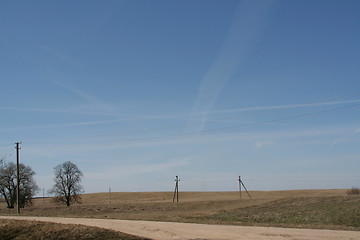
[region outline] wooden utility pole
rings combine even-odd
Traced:
[[[242,198],[241,185],[241,178],[239,175],[239,188],[240,196],[240,200]]]
[[[241,195],[241,186],[243,186],[249,197],[251,200],[251,197],[244,184],[243,181],[242,182],[240,175],[238,179],[239,183],[239,187],[240,195],[240,200],[242,196]]]
[[[178,183],[180,180],[177,175],[175,180],[176,182],[175,189],[173,199],[173,203],[175,200],[175,195],[177,199],[177,202],[179,202],[179,196]]]
[[[14,143],[16,144],[17,160],[17,183],[16,194],[17,210],[17,214],[20,215],[20,181],[19,164],[19,152],[20,146],[19,148],[20,143],[18,142]]]
[[[111,206],[111,188],[109,186],[109,203]]]

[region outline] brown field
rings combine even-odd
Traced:
[[[346,196],[346,190],[296,190],[292,191],[256,191],[250,192],[252,197],[251,201],[244,192],[241,199],[239,199],[239,192],[180,192],[180,203],[172,203],[173,193],[167,192],[119,193],[111,193],[111,205],[109,199],[109,193],[83,194],[82,199],[82,204],[75,204],[69,207],[55,203],[52,198],[40,199],[35,199],[33,205],[22,209],[21,215],[32,216],[73,217],[115,219],[163,221],[240,225],[269,226],[350,230],[360,230],[360,196]],[[15,215],[14,209],[7,209],[4,203],[0,203],[0,215]]]
[[[12,220],[8,220],[0,219],[0,239],[24,239],[28,240],[47,239],[70,239],[85,240],[89,239],[98,240],[108,239],[125,240],[146,240],[145,238],[137,237],[122,233],[114,231],[94,227],[90,227],[79,225],[71,225],[30,221]]]

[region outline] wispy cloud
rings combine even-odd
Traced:
[[[166,162],[146,164],[132,165],[123,166],[119,167],[112,167],[111,169],[107,169],[103,172],[99,173],[100,172],[92,173],[87,173],[87,177],[96,178],[111,178],[121,175],[119,176],[139,175],[137,174],[153,173],[163,171],[187,165],[192,158],[193,157],[186,157],[188,158],[174,159]]]
[[[265,146],[271,145],[275,143],[272,141],[259,141],[261,142],[256,142],[255,144],[255,148],[259,149],[264,147]]]
[[[176,114],[160,115],[128,115],[129,117],[125,120],[135,120],[158,119],[177,119],[188,120],[188,117],[200,116],[205,115],[215,115],[231,113],[242,112],[251,112],[273,110],[281,110],[311,107],[319,107],[326,106],[347,104],[356,103],[360,103],[360,99],[355,99],[353,100],[333,101],[308,103],[294,104],[280,105],[264,106],[237,108],[218,110],[215,111],[183,113]],[[86,111],[59,109],[36,108],[28,107],[10,107],[0,106],[0,109],[5,110],[18,111],[41,112],[65,113],[76,114],[101,115],[114,115],[114,113],[108,112]],[[230,122],[232,121],[226,120],[209,119],[208,121],[221,122]],[[200,120],[192,119],[198,124]],[[360,129],[356,129],[357,133],[359,133]],[[102,104],[98,104],[102,106]],[[107,123],[106,121],[103,123]]]
[[[227,113],[235,112],[256,111],[270,110],[287,109],[291,109],[309,107],[315,107],[324,106],[337,105],[355,103],[359,103],[360,99],[356,99],[354,100],[334,101],[322,102],[312,103],[294,104],[282,105],[264,106],[254,107],[240,108],[224,110],[214,111],[210,111],[206,114],[212,114]]]
[[[219,110],[211,111],[203,111],[187,113],[178,114],[164,115],[157,115],[141,116],[141,118],[146,119],[169,119],[173,118],[175,119],[181,117],[187,117],[207,115],[213,115],[230,113],[243,112],[248,112],[263,111],[272,110],[291,109],[311,107],[318,107],[335,105],[339,105],[355,103],[360,103],[360,99],[355,99],[351,100],[334,101],[318,102],[309,103],[291,104],[280,105],[262,106],[248,107],[240,108],[236,108]]]
[[[329,145],[333,147],[334,146],[341,143],[344,143],[346,139],[344,138],[340,138],[335,140]]]
[[[54,80],[52,80],[52,82],[59,86],[60,86],[74,93],[78,96],[86,100],[94,105],[99,109],[106,113],[115,115],[110,109],[99,101],[99,100],[92,96],[80,90],[70,86],[58,81]]]
[[[134,123],[138,120],[151,119],[159,119],[180,116],[193,116],[205,114],[225,114],[231,112],[261,111],[265,110],[282,109],[289,109],[305,107],[327,106],[354,103],[359,103],[360,100],[346,100],[344,101],[337,101],[312,103],[285,105],[265,106],[245,108],[230,109],[208,112],[172,115],[144,116],[135,116],[97,121],[86,121],[69,123],[59,124],[37,125],[32,126],[14,127],[0,128],[0,131],[6,131],[30,129],[60,128],[82,126],[97,125],[120,122],[129,122]],[[292,116],[282,119],[276,119],[260,122],[252,122],[226,128],[213,129],[210,133],[230,129],[241,128],[258,125],[270,124],[274,124],[275,121],[290,119],[300,117],[307,116],[307,114],[296,116]],[[140,128],[139,132],[147,132],[160,130],[173,129],[190,125],[188,122],[187,124],[175,125],[171,126],[146,129]],[[30,108],[21,108],[1,107],[0,105],[0,109],[10,109],[24,111],[44,111],[65,112],[69,112],[67,111],[46,109]],[[199,134],[209,134],[209,133],[200,131],[190,131],[184,134],[176,134],[173,136],[191,135],[191,136]],[[211,119],[208,121],[223,122],[230,122],[232,121],[215,120]],[[200,120],[193,119],[193,125],[197,124]],[[355,134],[360,133],[359,128],[353,133]],[[357,106],[358,105],[349,105],[345,108]],[[326,113],[333,110],[327,110]],[[316,113],[308,113],[310,115]],[[323,112],[316,112],[319,114]],[[91,112],[87,113],[91,115]],[[106,112],[104,115],[108,115]],[[76,113],[71,111],[70,111],[72,113]]]
[[[17,111],[39,112],[61,113],[79,114],[94,115],[113,115],[113,114],[101,112],[89,111],[82,111],[68,110],[54,109],[40,108],[22,107],[8,107],[0,106],[0,109],[4,110]]]
[[[355,136],[356,138],[356,135],[360,133],[360,129],[356,129],[354,130],[350,130],[343,134],[341,135],[343,136],[333,141],[330,145],[330,146],[334,146],[338,144],[344,143],[354,138]]]
[[[0,129],[0,131],[9,131],[18,130],[33,129],[37,129],[56,128],[63,128],[68,127],[85,126],[102,124],[114,123],[118,122],[129,121],[129,119],[125,118],[120,118],[118,119],[107,120],[97,121],[91,121],[81,122],[71,123],[59,124],[39,125],[30,126],[18,127],[12,127],[4,128]]]
[[[45,45],[40,45],[40,48],[50,54],[54,57],[60,60],[65,63],[73,66],[78,67],[82,66],[83,65],[78,62],[74,61],[71,57],[67,55],[62,52],[55,50],[55,49]]]
[[[222,89],[232,76],[239,65],[244,60],[260,33],[267,18],[268,13],[276,1],[266,1],[259,4],[255,1],[242,1],[237,8],[233,22],[228,35],[216,60],[204,77],[199,89],[197,97],[192,110],[194,112],[203,112],[207,113],[211,109]],[[197,127],[197,129],[191,129],[201,131],[203,128],[207,118],[207,114],[203,114],[201,123]]]
[[[114,150],[136,148],[148,147],[180,145],[188,145],[226,142],[227,143],[234,142],[238,143],[241,142],[253,144],[260,143],[257,145],[262,147],[277,142],[284,144],[296,144],[301,145],[314,144],[315,142],[310,140],[315,139],[320,144],[329,144],[340,136],[349,131],[349,127],[330,126],[323,128],[310,128],[294,130],[269,131],[245,132],[220,133],[215,137],[211,137],[204,135],[194,135],[190,136],[184,135],[166,137],[127,139],[121,140],[117,139],[101,138],[100,141],[95,141],[97,138],[85,140],[80,139],[69,142],[68,140],[61,142],[67,142],[66,144],[59,142],[55,145],[49,141],[46,140],[37,144],[25,140],[23,141],[29,145],[29,148],[38,148],[42,151],[46,149],[54,154],[60,154],[64,152],[70,153],[87,151],[86,152],[105,150]]]

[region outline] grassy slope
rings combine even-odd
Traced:
[[[360,230],[360,197],[352,196],[346,196],[342,197],[305,197],[281,199],[269,202],[261,205],[235,209],[230,211],[224,211],[211,215],[194,218],[194,221],[200,221],[214,223],[250,225],[273,226],[290,227],[313,228],[341,229],[354,230]]]
[[[29,240],[48,239],[61,240],[70,239],[85,240],[89,239],[98,240],[106,239],[113,240],[111,239],[124,240],[145,240],[145,238],[141,238],[113,231],[94,227],[89,227],[78,225],[68,225],[30,221],[6,220],[0,219],[0,239],[6,240],[15,239],[19,240],[23,239]]]
[[[349,196],[345,195],[346,190],[298,190],[293,191],[250,192],[253,200],[246,199],[246,194],[240,201],[238,192],[186,192],[180,193],[180,203],[172,203],[172,193],[112,193],[112,202],[110,206],[107,193],[89,194],[83,196],[83,203],[72,206],[68,208],[62,205],[57,205],[48,199],[44,200],[40,199],[36,200],[33,206],[22,209],[22,215],[43,216],[80,217],[122,219],[187,222],[244,225],[279,226],[288,227],[360,230],[360,196]],[[11,214],[15,211],[0,207],[0,215]]]

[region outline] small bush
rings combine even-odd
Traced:
[[[350,195],[360,195],[360,189],[356,187],[353,187],[347,191],[347,194]]]

